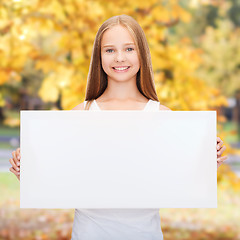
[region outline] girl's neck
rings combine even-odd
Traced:
[[[139,92],[139,94],[133,95],[123,95],[123,94],[119,96],[113,95],[114,94],[109,94],[109,95],[104,92],[101,96],[97,98],[97,101],[100,102],[106,102],[110,101],[119,102],[143,102],[145,103],[149,100]]]
[[[109,84],[104,92],[98,99],[98,101],[104,102],[107,101],[116,101],[121,102],[134,101],[147,102],[148,100],[147,98],[140,93],[136,85],[137,84],[121,83],[117,83],[119,84],[113,83],[115,84]]]

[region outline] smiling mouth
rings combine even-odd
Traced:
[[[126,72],[130,67],[129,65],[128,67],[116,68],[112,67],[115,72]]]

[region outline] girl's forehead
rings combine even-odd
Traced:
[[[126,28],[119,25],[112,27],[105,31],[103,35],[101,43],[103,44],[101,45],[117,43],[123,43],[121,42],[128,43],[134,43],[134,40],[129,32]]]

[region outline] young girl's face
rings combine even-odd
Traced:
[[[126,28],[122,27],[121,25],[117,25],[107,30],[103,35],[101,43],[101,51],[102,67],[105,72],[108,76],[108,81],[110,80],[121,81],[136,80],[136,75],[140,68],[140,66],[136,48],[136,46],[133,39]]]

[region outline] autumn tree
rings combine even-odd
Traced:
[[[213,110],[222,105],[227,105],[226,99],[218,89],[209,85],[198,76],[196,76],[196,70],[202,63],[201,54],[204,50],[194,47],[189,37],[184,37],[174,44],[169,41],[171,28],[180,23],[189,24],[192,18],[191,14],[180,5],[177,0],[165,1],[148,0],[132,1],[120,0],[116,2],[109,2],[105,0],[92,1],[70,0],[34,0],[30,1],[12,0],[1,1],[0,10],[1,17],[0,26],[0,85],[1,89],[0,96],[0,104],[4,107],[7,86],[12,85],[19,88],[23,86],[23,80],[27,73],[34,71],[42,74],[40,84],[36,84],[32,90],[46,102],[55,102],[60,99],[61,109],[71,109],[84,100],[87,78],[94,39],[101,24],[107,19],[115,15],[127,14],[136,19],[143,29],[148,41],[151,53],[157,93],[161,103],[165,104],[174,110]],[[34,86],[36,78],[28,78],[28,83]],[[231,147],[227,146],[228,151],[234,153]]]

